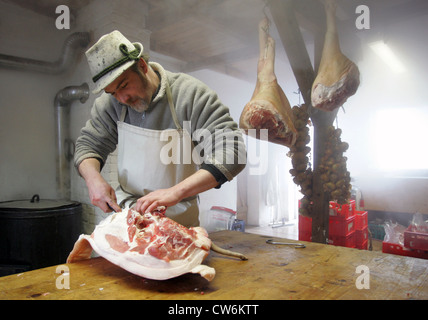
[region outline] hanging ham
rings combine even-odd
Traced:
[[[269,20],[265,17],[259,24],[259,37],[260,53],[257,70],[257,79],[256,86],[251,99],[244,108],[241,114],[239,123],[240,127],[247,135],[249,129],[268,129],[268,141],[274,143],[289,147],[293,145],[296,140],[297,132],[293,123],[293,117],[290,104],[282,89],[279,85],[274,71],[275,53],[275,42],[273,38],[268,35]],[[257,138],[262,137],[258,134]]]
[[[312,106],[327,111],[331,111],[343,105],[350,96],[354,95],[358,88],[360,83],[360,74],[357,66],[342,53],[340,47],[336,24],[336,5],[335,0],[326,0],[325,4],[326,18],[327,25],[324,45],[319,68],[318,73],[312,87],[311,94],[311,98]]]

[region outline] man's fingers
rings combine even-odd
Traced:
[[[134,209],[142,214],[146,213],[147,212],[151,212],[155,210],[159,205],[159,201],[157,200],[150,200],[150,199],[146,197],[141,197],[143,198],[138,199]]]
[[[110,188],[110,199],[107,200],[107,205],[110,210],[115,212],[120,212],[122,211],[120,207],[117,203],[117,198],[115,192],[113,188]]]
[[[116,201],[110,200],[111,201],[107,202],[107,205],[111,211],[109,212],[113,211],[116,212],[120,212],[122,211],[118,204],[117,205]]]
[[[153,202],[150,206],[149,206],[146,208],[144,212],[152,212],[160,206],[158,201]]]

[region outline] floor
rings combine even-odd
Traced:
[[[282,226],[276,227],[268,226],[264,227],[254,226],[245,226],[245,232],[262,235],[289,239],[294,240],[298,240],[298,226],[297,221],[296,223],[292,223]],[[372,251],[382,251],[382,240],[372,239]]]

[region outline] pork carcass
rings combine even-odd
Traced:
[[[257,69],[257,79],[256,86],[251,99],[244,108],[241,114],[239,123],[240,127],[247,135],[249,129],[268,129],[268,141],[274,143],[290,147],[296,142],[297,133],[293,121],[293,116],[290,104],[282,89],[279,85],[274,71],[275,55],[275,42],[273,38],[268,35],[269,20],[265,18],[259,22],[259,36],[260,54]]]
[[[211,242],[206,231],[201,227],[187,228],[165,216],[165,207],[160,207],[155,212],[142,214],[132,209],[126,209],[109,216],[97,225],[92,235],[81,235],[75,244],[73,249],[68,258],[67,263],[91,258],[92,250],[111,262],[132,273],[149,279],[162,280],[173,278],[186,273],[198,273],[209,281],[215,277],[215,269],[201,264],[210,252]]]
[[[358,67],[341,52],[336,24],[336,5],[335,0],[326,0],[325,4],[326,22],[327,22],[325,40],[318,73],[312,86],[311,95],[312,106],[325,111],[331,111],[343,105],[350,96],[354,95],[358,88],[360,83],[360,75]]]

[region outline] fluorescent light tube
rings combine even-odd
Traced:
[[[395,73],[402,73],[406,71],[406,69],[402,62],[401,62],[395,54],[390,48],[389,46],[382,41],[377,41],[369,44],[370,48],[392,69]]]

